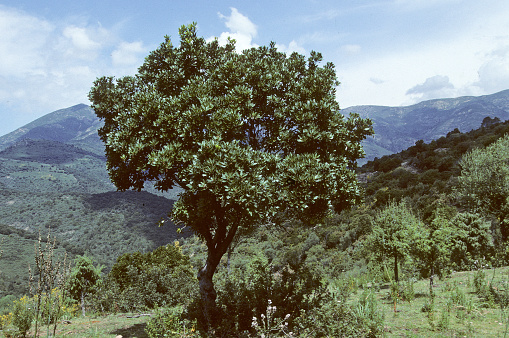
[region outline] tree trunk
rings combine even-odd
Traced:
[[[216,299],[217,295],[213,283],[213,277],[222,257],[227,251],[234,238],[239,225],[238,223],[232,225],[228,227],[225,217],[225,210],[221,208],[220,203],[216,203],[216,207],[214,211],[216,226],[213,237],[209,231],[203,233],[207,246],[207,259],[205,264],[197,275],[202,303],[202,309],[205,322],[205,329],[209,331],[217,327],[221,319],[220,312],[216,304]]]
[[[84,299],[85,293],[83,290],[81,293],[81,302],[82,316],[85,317],[85,306]]]
[[[395,254],[394,257],[394,269],[395,279],[396,283],[399,283],[399,278],[398,267],[398,263],[397,254]]]
[[[209,264],[209,260],[207,258],[207,263],[198,273],[199,288],[202,302],[202,309],[204,317],[207,331],[208,330],[216,326],[220,320],[219,315],[219,309],[217,308],[216,301],[217,294],[216,293],[213,282],[213,276],[216,268],[211,264]]]

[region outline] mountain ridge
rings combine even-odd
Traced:
[[[497,117],[503,121],[509,119],[509,89],[492,94],[480,96],[464,96],[456,98],[448,98],[423,101],[413,105],[397,107],[368,105],[364,106],[355,106],[343,109],[349,113],[357,113],[364,118],[371,118],[376,134],[363,142],[367,149],[378,147],[380,152],[387,151],[381,155],[398,152],[414,145],[416,141],[421,140],[428,142],[446,135],[450,131],[458,128],[462,133],[478,128],[481,124],[483,119],[488,116],[492,118]],[[366,151],[366,161],[379,155]]]

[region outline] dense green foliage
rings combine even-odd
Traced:
[[[159,306],[167,306],[186,305],[192,301],[197,291],[197,284],[194,271],[187,256],[182,254],[180,247],[176,241],[174,245],[170,244],[160,247],[153,251],[145,253],[135,252],[125,254],[119,257],[96,294],[94,296],[94,307],[99,311],[115,312],[140,311],[149,310]]]
[[[410,206],[420,213],[424,221],[432,219],[434,211],[440,203],[455,204],[453,190],[457,183],[457,178],[462,171],[458,161],[470,150],[477,148],[481,149],[491,144],[504,135],[509,132],[509,122],[487,124],[480,128],[463,134],[456,129],[444,136],[427,144],[419,141],[413,146],[401,152],[370,161],[359,170],[360,180],[364,182],[366,201],[373,204],[377,207],[382,207],[392,200],[408,199]]]
[[[380,261],[385,262],[392,259],[394,270],[394,278],[395,282],[399,282],[399,276],[398,272],[399,262],[410,256],[415,245],[422,236],[420,232],[423,228],[423,224],[408,208],[404,202],[398,203],[391,203],[377,214],[373,222],[372,232],[367,239],[367,243],[368,251]]]

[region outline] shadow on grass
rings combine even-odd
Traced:
[[[148,338],[148,336],[145,331],[146,325],[146,323],[141,323],[139,324],[135,324],[129,327],[125,328],[117,329],[113,331],[110,332],[111,334],[120,335],[124,338]]]
[[[429,298],[429,293],[416,292],[414,295],[415,298]]]

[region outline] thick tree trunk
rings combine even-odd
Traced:
[[[214,286],[213,281],[213,277],[216,267],[207,260],[207,263],[198,273],[199,288],[203,307],[202,309],[205,320],[207,325],[206,330],[210,329],[216,326],[220,320],[219,311],[216,304],[216,299],[217,295]]]

